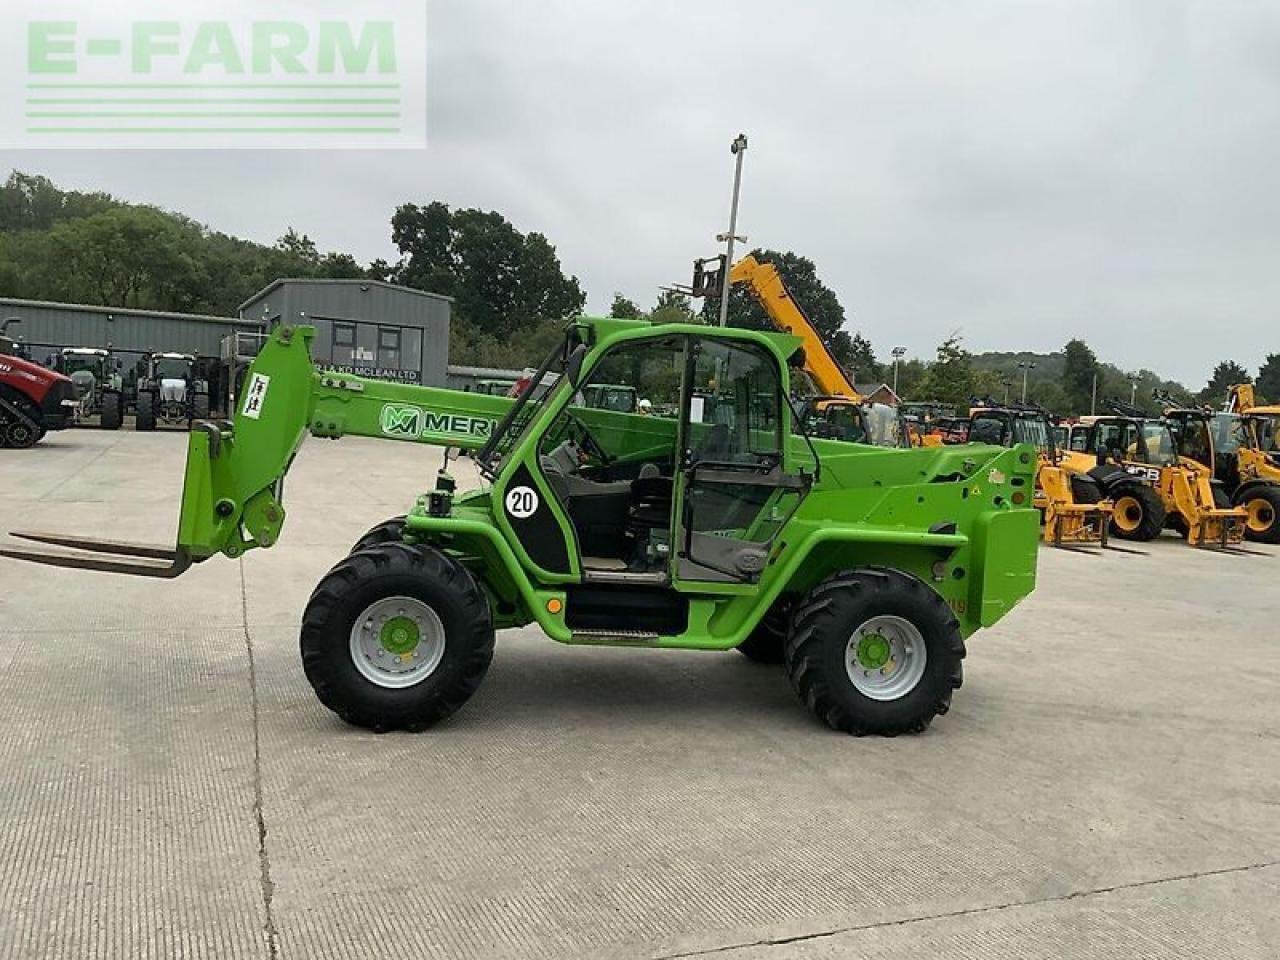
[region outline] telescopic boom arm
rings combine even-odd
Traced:
[[[177,541],[174,548],[147,546],[42,533],[14,532],[14,536],[114,558],[3,548],[0,555],[60,566],[168,578],[179,576],[189,565],[219,553],[235,558],[250,548],[275,544],[283,524],[282,481],[307,433],[330,438],[353,435],[479,450],[514,402],[510,398],[381,381],[317,370],[309,355],[314,328],[282,326],[273,332],[248,371],[234,422],[199,421],[190,433]]]

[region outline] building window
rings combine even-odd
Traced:
[[[332,339],[331,362],[338,364],[352,364],[354,360],[354,349],[356,345],[356,325],[352,323],[334,321],[332,325]]]
[[[384,368],[399,369],[401,354],[401,332],[399,328],[379,328],[378,341],[378,356],[377,365]]]

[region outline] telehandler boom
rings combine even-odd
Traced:
[[[303,668],[319,699],[349,722],[376,730],[425,728],[456,711],[478,687],[492,657],[495,629],[535,624],[559,642],[719,650],[740,649],[755,660],[783,660],[798,696],[828,725],[855,734],[917,732],[947,708],[962,676],[965,637],[1007,614],[1034,586],[1038,522],[1031,501],[1037,454],[1032,446],[889,450],[793,434],[788,363],[801,341],[786,335],[638,321],[585,319],[574,323],[519,398],[505,398],[317,372],[309,354],[311,328],[278,327],[252,365],[233,422],[203,422],[190,434],[177,546],[171,550],[45,534],[16,534],[77,551],[2,550],[3,556],[86,569],[171,578],[218,553],[234,558],[278,542],[285,520],[281,484],[306,434],[332,438],[353,435],[468,449],[488,485],[459,495],[446,468],[408,511],[371,529],[316,587],[304,613],[301,636]],[[581,406],[586,387],[627,382],[671,417]]]

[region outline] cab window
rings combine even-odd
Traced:
[[[782,453],[782,391],[777,362],[765,348],[753,343],[719,341],[696,341],[692,344],[691,375],[686,449],[691,463],[703,460],[740,464],[756,464],[780,460]]]

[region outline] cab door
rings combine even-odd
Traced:
[[[766,347],[753,341],[693,337],[688,348],[681,418],[681,461],[676,493],[677,511],[672,577],[677,582],[756,583],[764,569],[775,539],[809,489],[810,476],[797,470],[789,450],[790,419],[781,364]]]

